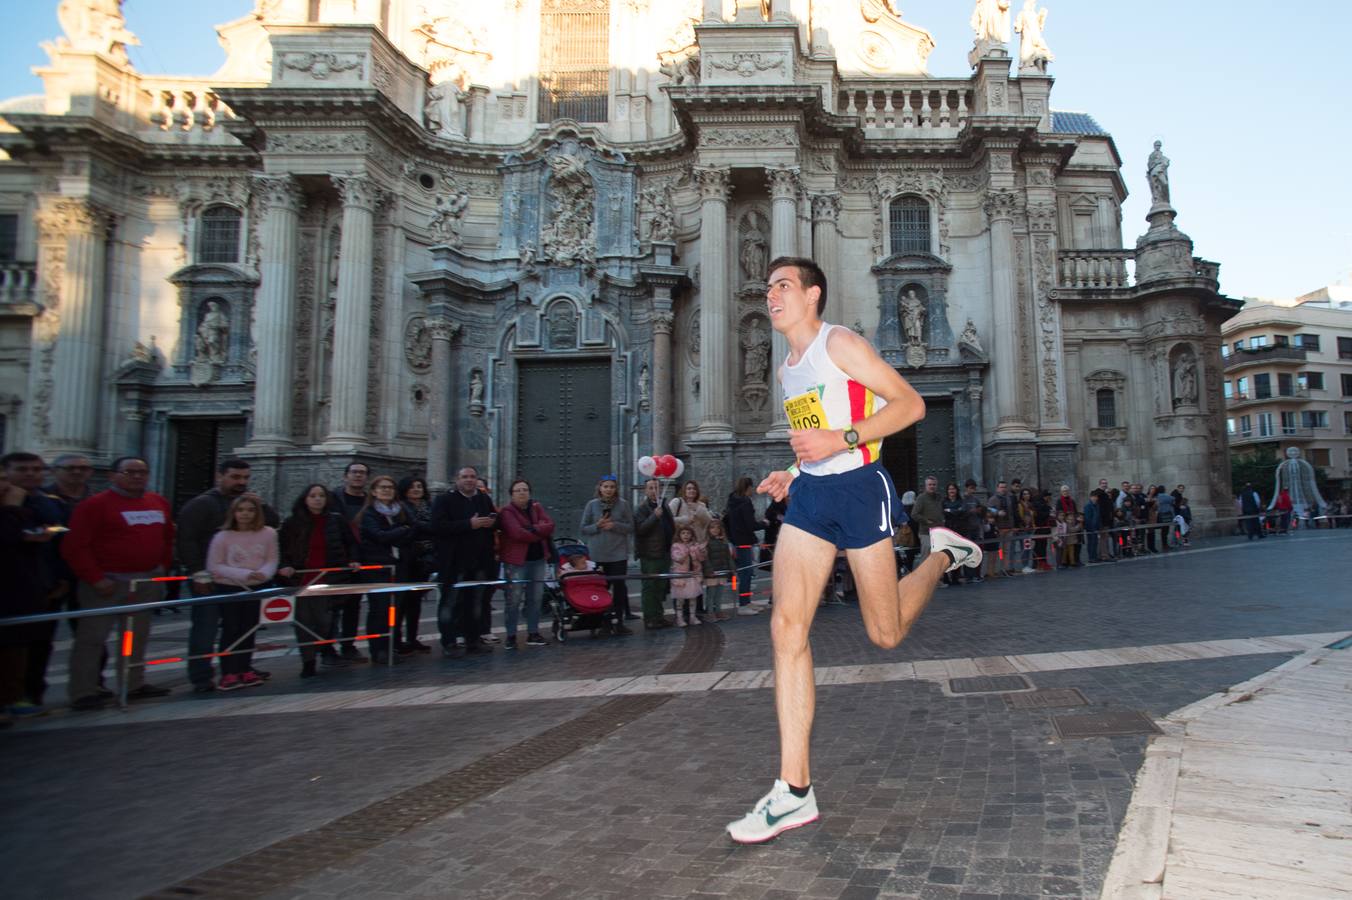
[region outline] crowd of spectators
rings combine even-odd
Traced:
[[[181,572],[183,596],[234,594],[267,585],[305,586],[318,582],[350,591],[296,594],[294,628],[303,679],[368,661],[387,664],[434,650],[418,632],[426,591],[376,590],[378,583],[438,583],[437,634],[442,654],[452,658],[550,643],[541,631],[544,586],[560,562],[555,545],[555,516],[536,499],[524,478],[510,483],[507,502],[497,506],[474,466],[458,470],[452,489],[433,499],[423,478],[375,475],[360,461],[347,466],[340,485],[309,484],[291,501],[285,519],[250,489],[250,464],[238,458],[220,462],[213,487],[187,502],[174,518],[167,500],[147,488],[151,472],[145,459],[125,456],[112,462],[105,491],[91,492],[92,463],[81,455],[64,455],[49,469],[35,453],[12,453],[0,459],[0,561],[11,579],[0,616],[110,607],[163,599],[167,573]],[[604,475],[576,522],[587,553],[571,561],[609,576],[612,601],[600,634],[630,636],[629,560],[637,559],[641,579],[641,616],[645,628],[686,627],[760,613],[767,605],[753,595],[757,573],[769,568],[788,500],[756,512],[751,478],[741,477],[720,506],[693,479],[680,484],[668,498],[661,480],[649,478],[634,506],[622,496],[616,476]],[[1001,480],[988,494],[973,480],[943,486],[931,475],[920,492],[905,492],[895,540],[899,572],[913,568],[929,551],[929,529],[942,525],[982,544],[985,565],[944,575],[948,586],[1165,552],[1189,546],[1192,513],[1184,487],[1101,480],[1081,503],[1066,484],[1053,491]],[[233,691],[264,683],[271,674],[252,665],[259,601],[191,604],[186,673],[195,692]],[[0,628],[0,724],[46,712],[46,674],[58,628],[46,623]],[[104,683],[108,638],[120,618],[113,614],[70,619],[68,702],[73,711],[100,709],[114,696]],[[1284,494],[1267,507],[1250,484],[1235,497],[1235,527],[1252,540],[1289,532],[1301,524],[1300,512]],[[170,688],[145,681],[143,663],[151,616],[130,615],[133,644],[127,687],[131,700],[164,696]],[[1352,500],[1344,496],[1304,525],[1352,526]],[[490,602],[500,585],[450,586],[504,578],[504,636],[493,634]]]

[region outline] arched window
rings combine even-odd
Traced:
[[[198,244],[198,263],[235,263],[239,261],[239,252],[241,221],[241,212],[231,207],[219,205],[209,207],[203,211],[200,217]]]
[[[1115,391],[1110,388],[1100,388],[1096,393],[1098,428],[1116,428],[1116,414]]]
[[[890,203],[889,214],[890,245],[892,254],[909,253],[931,253],[930,221],[930,206],[923,198],[912,196],[903,196],[895,199]]]

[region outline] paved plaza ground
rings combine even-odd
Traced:
[[[1352,529],[1249,542],[1225,537],[1197,543],[1191,552],[941,590],[905,644],[891,652],[870,645],[853,605],[821,608],[812,636],[820,686],[812,762],[823,820],[756,848],[732,845],[722,829],[767,790],[778,768],[767,614],[696,628],[531,648],[467,660],[420,656],[391,669],[355,667],[301,682],[294,655],[257,662],[275,675],[263,688],[227,695],[192,696],[180,668],[151,673],[175,694],[118,712],[54,714],[1,733],[0,859],[9,897],[516,897],[948,898],[1099,897],[1151,734],[1062,738],[1066,717],[1138,710],[1154,721],[1352,633]],[[955,683],[952,679],[1018,674],[1029,689],[1077,689],[1087,706],[1019,709],[1008,685]],[[182,647],[187,616],[157,616],[152,655]],[[51,699],[64,699],[64,650],[58,650]]]

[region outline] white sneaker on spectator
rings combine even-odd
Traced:
[[[760,610],[749,605],[739,605],[737,612],[738,615],[743,616],[753,616],[759,614]]]
[[[981,563],[984,555],[978,544],[946,528],[935,526],[930,528],[931,554],[947,550],[952,554],[954,562],[947,567],[945,571],[950,572],[962,567],[977,568]]]

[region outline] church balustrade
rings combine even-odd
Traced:
[[[865,82],[845,82],[837,97],[837,111],[845,115],[860,117],[865,131],[898,130],[902,131],[950,129],[955,132],[967,122],[972,106],[971,93],[967,79],[900,84],[871,79]]]
[[[0,306],[11,306],[32,303],[35,299],[35,287],[37,280],[36,266],[34,262],[0,261]]]
[[[1106,249],[1102,250],[1059,250],[1058,255],[1058,287],[1070,289],[1127,288],[1132,285],[1128,264],[1134,261],[1133,251],[1126,249]]]
[[[163,79],[143,78],[140,86],[148,98],[143,116],[150,127],[161,131],[194,132],[211,132],[225,121],[238,118],[213,90],[210,82],[206,80]]]

